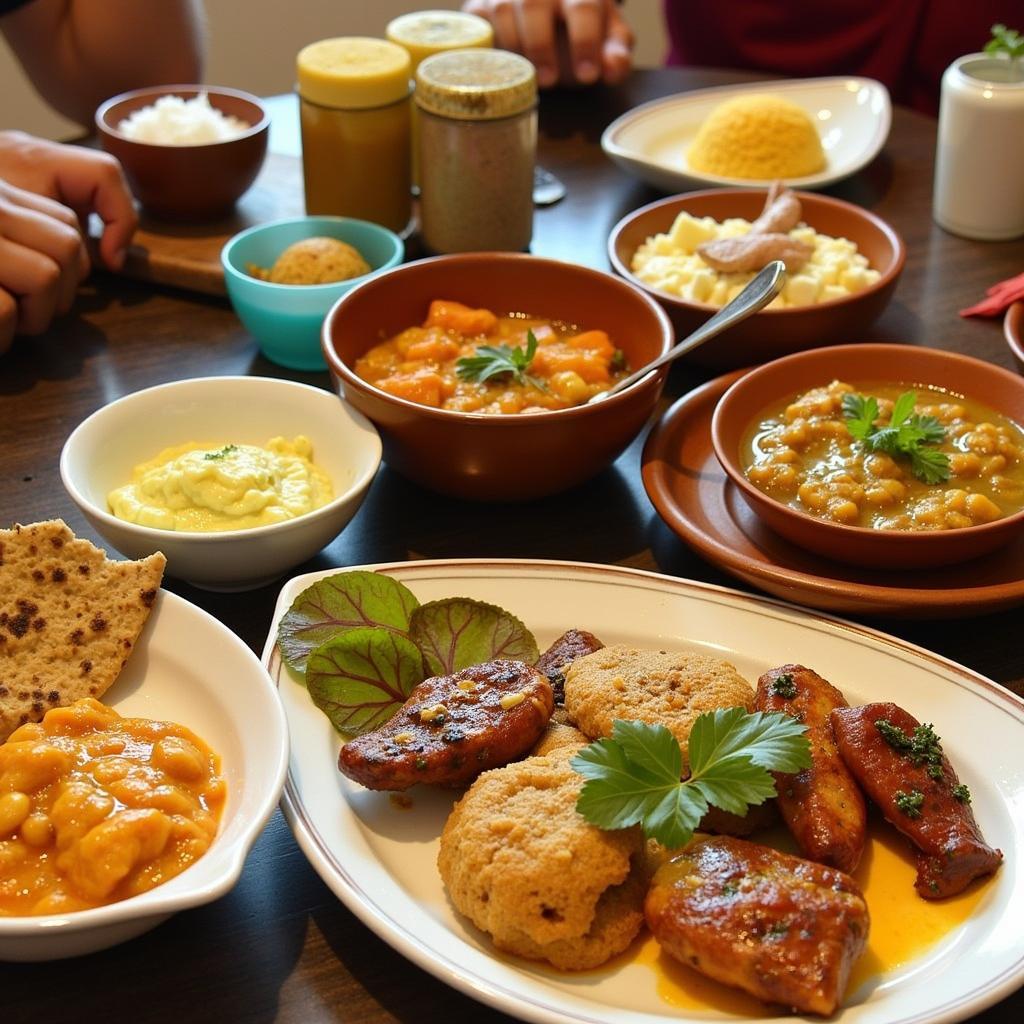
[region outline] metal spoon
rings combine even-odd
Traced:
[[[738,295],[719,310],[695,331],[668,351],[650,363],[619,381],[608,390],[592,396],[587,404],[601,401],[625,389],[657,368],[693,350],[734,324],[757,312],[769,303],[781,290],[785,277],[785,264],[777,259],[764,267],[744,288]]]

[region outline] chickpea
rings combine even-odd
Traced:
[[[574,371],[562,371],[552,375],[548,385],[552,393],[572,405],[580,404],[586,401],[590,394],[589,387],[580,375]]]
[[[54,829],[51,819],[45,813],[35,813],[29,815],[22,824],[21,831],[21,836],[24,842],[30,846],[38,848],[47,846],[53,841]]]
[[[829,510],[833,518],[842,523],[848,523],[855,522],[859,517],[860,513],[860,509],[854,502],[847,500],[842,500],[829,506]]]
[[[959,453],[949,455],[949,464],[951,476],[967,478],[977,477],[981,470],[981,461],[977,454],[971,452]]]
[[[968,514],[974,522],[979,523],[990,522],[1000,517],[1001,512],[998,506],[983,494],[975,493],[968,496],[966,500],[966,508]]]
[[[185,739],[178,737],[168,736],[157,742],[152,749],[150,760],[151,764],[174,778],[191,781],[201,778],[205,771],[205,761],[197,748]]]
[[[889,479],[896,479],[902,476],[902,472],[893,458],[885,453],[872,453],[864,461],[864,469],[872,476]]]
[[[15,790],[0,795],[0,837],[6,837],[12,835],[22,824],[31,810],[31,802],[28,794]]]

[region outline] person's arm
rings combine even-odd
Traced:
[[[198,0],[33,0],[0,18],[0,29],[40,94],[58,111],[84,125],[91,124],[94,111],[104,99],[129,89],[161,84],[188,84],[201,81],[204,52],[204,36],[201,7]]]
[[[538,84],[542,87],[554,85],[561,79],[590,84],[600,80],[613,84],[625,78],[631,68],[633,35],[614,0],[466,0],[462,8],[489,20],[494,28],[496,46],[520,52],[537,66]],[[560,32],[565,34],[568,67],[561,66],[558,39]]]

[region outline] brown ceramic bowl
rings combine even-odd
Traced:
[[[232,89],[193,85],[174,85],[141,89],[121,94],[106,101],[96,110],[95,121],[102,147],[120,161],[133,192],[146,211],[160,219],[198,222],[216,219],[230,213],[236,201],[253,183],[265,159],[270,118],[260,101],[250,94]],[[138,109],[152,104],[161,96],[171,94],[190,100],[205,90],[211,105],[225,114],[237,117],[251,126],[243,135],[230,140],[199,145],[177,146],[132,141],[117,130],[120,123]]]
[[[1019,372],[1024,375],[1024,302],[1015,302],[1007,310],[1004,320],[1004,335],[1008,346],[1015,360]]]
[[[879,282],[851,296],[804,307],[762,310],[688,356],[695,363],[718,371],[759,364],[796,351],[850,341],[862,337],[864,329],[879,316],[891,298],[905,261],[905,246],[899,235],[884,221],[859,206],[815,193],[797,192],[803,206],[803,220],[818,233],[850,239],[881,275]],[[680,339],[691,333],[720,307],[685,300],[640,282],[629,270],[635,251],[651,236],[668,231],[679,213],[685,211],[697,217],[710,216],[719,221],[735,216],[754,221],[765,204],[766,191],[744,189],[716,189],[689,193],[654,202],[627,215],[614,227],[608,242],[608,257],[616,272],[647,292],[665,308]]]
[[[717,458],[746,501],[765,524],[796,545],[841,562],[883,569],[924,569],[963,562],[996,549],[1024,531],[1024,510],[987,524],[952,530],[907,532],[847,526],[814,517],[776,501],[746,480],[740,460],[741,442],[766,409],[784,399],[837,379],[852,383],[889,381],[919,388],[931,386],[984,403],[1019,424],[1024,424],[1024,379],[995,365],[959,354],[920,347],[879,344],[864,344],[812,350],[781,358],[750,371],[733,384],[719,401],[712,420],[712,440]]]
[[[490,501],[523,501],[565,490],[592,476],[612,462],[636,436],[654,410],[664,384],[666,369],[655,371],[617,395],[594,404],[562,410],[508,416],[459,412],[428,407],[387,394],[355,375],[354,362],[372,346],[410,326],[422,323],[432,299],[444,298],[505,314],[518,311],[608,332],[632,368],[640,368],[672,346],[672,326],[658,305],[630,284],[599,271],[558,261],[517,253],[470,253],[442,256],[406,264],[372,278],[343,296],[330,311],[323,325],[323,350],[334,383],[348,402],[374,422],[382,436],[385,460],[404,475],[431,489],[462,498]]]

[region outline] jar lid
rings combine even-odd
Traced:
[[[488,120],[511,116],[531,108],[536,103],[537,91],[535,70],[532,63],[520,55],[501,50],[466,49],[448,51],[428,57],[419,66],[416,77],[416,102],[422,109],[445,117],[467,120]]]
[[[386,36],[390,41],[402,46],[409,52],[415,70],[423,59],[433,54],[457,48],[490,48],[493,44],[493,29],[486,19],[466,12],[446,10],[427,10],[408,13],[395,18],[386,26]]]
[[[298,93],[305,99],[322,106],[346,109],[363,109],[384,106],[400,100],[408,94],[411,65],[409,54],[401,47],[391,42],[365,37],[343,37],[318,41],[306,46],[299,53],[297,59]]]

